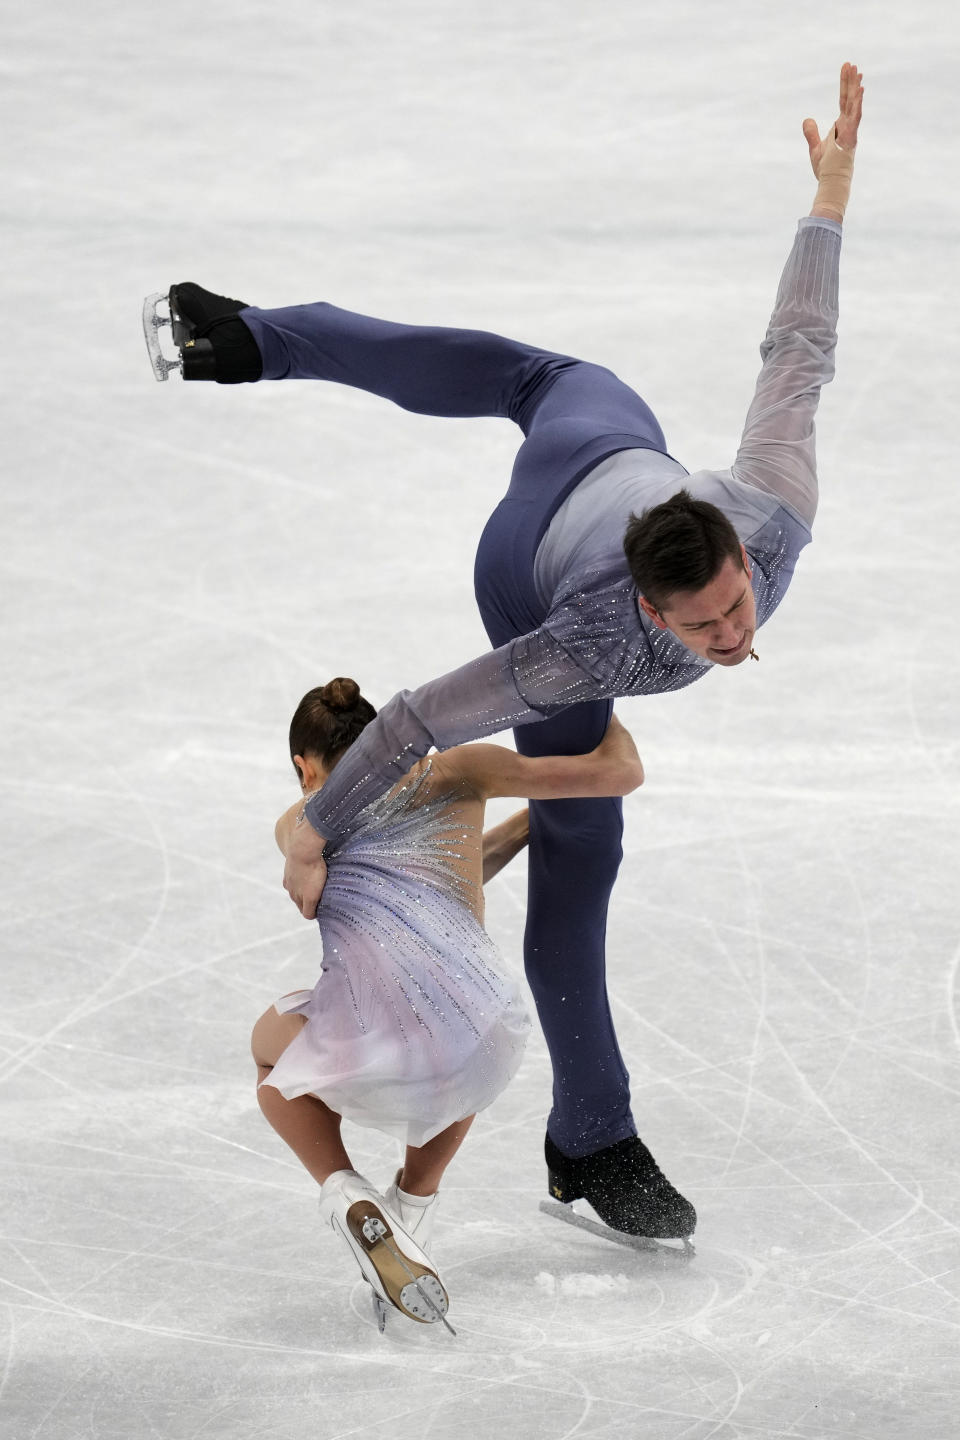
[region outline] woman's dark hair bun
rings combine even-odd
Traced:
[[[289,736],[290,755],[296,766],[295,756],[318,756],[329,770],[376,716],[376,709],[361,695],[358,684],[351,678],[337,677],[321,687],[316,687],[302,697],[291,722]]]
[[[321,698],[326,706],[332,711],[348,711],[355,708],[360,697],[360,690],[358,685],[353,679],[346,677],[337,677],[326,684],[321,691]]]

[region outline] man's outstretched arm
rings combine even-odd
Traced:
[[[779,497],[810,527],[818,505],[814,421],[821,387],[833,378],[838,310],[838,282],[841,224],[848,197],[863,100],[862,78],[855,65],[843,65],[840,84],[840,115],[822,138],[812,118],[802,123],[818,188],[809,218],[802,221],[782,276],[773,312],[761,349],[762,368],[732,471],[735,478]]]
[[[444,750],[471,740],[482,739],[519,725],[538,722],[577,702],[600,698],[606,692],[543,627],[412,691],[402,691],[388,702],[343,756],[322,788],[307,800],[297,815],[299,822],[286,824],[284,887],[306,918],[314,918],[325,881],[324,848],[328,841],[340,839],[363,809],[398,783],[414,764],[433,748]]]

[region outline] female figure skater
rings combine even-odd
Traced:
[[[443,1322],[449,1299],[428,1252],[442,1174],[463,1141],[476,1111],[492,1103],[519,1065],[530,1021],[516,988],[500,971],[496,949],[483,928],[483,884],[523,847],[527,838],[526,810],[483,835],[484,802],[495,795],[547,799],[626,795],[643,781],[642,767],[630,734],[612,717],[601,744],[588,755],[532,758],[491,744],[468,744],[420,760],[389,793],[364,809],[346,834],[327,853],[328,878],[317,916],[323,943],[322,974],[314,988],[284,996],[255,1023],[252,1040],[262,1112],[321,1186],[321,1213],[346,1241],[371,1285],[381,1329],[388,1304],[420,1323]],[[376,713],[351,679],[339,678],[303,697],[290,725],[290,753],[305,797],[281,816],[274,833],[285,858],[306,806]],[[402,1168],[384,1195],[354,1170],[340,1134],[342,1116],[398,1137],[406,1146]]]

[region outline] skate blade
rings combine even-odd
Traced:
[[[381,1298],[371,1286],[371,1297],[374,1315],[378,1330],[380,1334],[384,1333],[386,1326],[388,1307],[387,1303]]]
[[[159,314],[158,307],[160,303],[169,304],[168,296],[160,291],[144,298],[142,314],[143,331],[150,361],[155,377],[159,381],[167,381],[172,370],[182,370],[182,363],[180,358],[172,360],[164,356],[160,343],[159,332],[162,327],[171,324],[170,317]]]
[[[572,1205],[544,1199],[539,1205],[540,1211],[586,1232],[630,1249],[656,1255],[676,1263],[686,1264],[694,1258],[696,1251],[692,1243],[685,1238],[678,1242],[667,1242],[648,1237],[630,1234],[616,1230],[600,1221],[593,1220],[573,1210]]]

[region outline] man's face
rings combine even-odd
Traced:
[[[750,569],[746,554],[742,551],[742,565],[729,557],[714,579],[700,590],[675,592],[660,612],[640,596],[640,606],[658,628],[669,630],[696,654],[718,665],[734,666],[748,658],[756,628],[756,606],[750,582]]]

